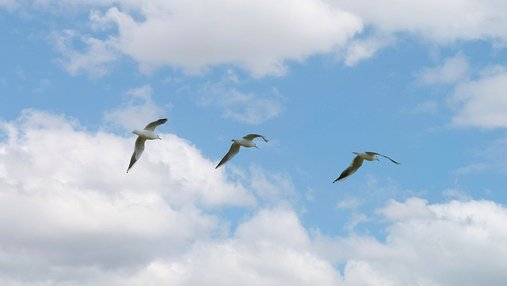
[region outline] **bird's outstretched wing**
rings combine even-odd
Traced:
[[[365,152],[365,153],[374,155],[381,156],[385,158],[386,158],[392,162],[396,164],[400,164],[400,163],[385,155],[374,152]]]
[[[146,140],[139,136],[136,140],[135,142],[135,146],[133,154],[132,154],[130,162],[128,167],[127,172],[127,174],[132,167],[137,161],[140,157],[144,150],[145,146],[145,142]]]
[[[163,124],[167,122],[167,119],[165,118],[163,119],[159,119],[150,123],[144,128],[145,130],[154,131],[156,127]]]
[[[351,164],[343,171],[342,172],[338,178],[334,181],[332,182],[334,183],[343,179],[344,179],[349,176],[356,172],[362,164],[363,163],[363,159],[359,156],[356,156],[353,160]]]
[[[236,143],[232,143],[232,144],[229,150],[219,163],[215,168],[215,169],[219,167],[224,164],[231,159],[237,154],[239,153],[240,145]]]
[[[261,137],[265,142],[269,142],[268,141],[263,135],[255,134],[247,134],[249,135],[245,135],[243,138],[247,140],[252,140],[258,137]]]

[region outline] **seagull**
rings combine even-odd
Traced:
[[[144,150],[145,146],[145,141],[147,140],[162,139],[154,131],[156,127],[163,124],[167,122],[167,119],[159,119],[150,123],[142,130],[135,130],[131,133],[138,135],[138,137],[135,142],[135,147],[127,171],[128,172],[137,161],[140,157]]]
[[[375,160],[379,160],[376,156],[381,156],[386,158],[390,160],[392,162],[396,164],[400,164],[400,163],[384,155],[374,152],[363,152],[365,153],[352,152],[357,155],[356,156],[353,160],[349,167],[347,167],[333,183],[334,183],[347,177],[351,175],[357,171],[361,166],[364,160],[372,161]]]
[[[238,140],[236,139],[232,139],[232,144],[229,150],[219,163],[215,168],[216,169],[234,157],[239,152],[240,146],[246,147],[248,148],[253,147],[257,148],[256,143],[252,141],[254,139],[260,137],[266,142],[268,142],[268,141],[264,136],[257,134],[249,134]]]

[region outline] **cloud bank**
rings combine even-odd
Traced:
[[[386,235],[385,239],[351,233],[346,236],[329,236],[307,228],[282,192],[295,192],[289,177],[269,174],[258,167],[253,167],[254,179],[249,190],[214,169],[214,164],[202,156],[198,149],[187,141],[172,134],[163,134],[164,140],[150,145],[137,166],[128,174],[124,173],[134,140],[102,131],[92,132],[83,129],[76,120],[35,110],[27,110],[15,121],[2,123],[0,147],[0,240],[0,282],[4,285],[109,285],[219,285],[344,285],[502,285],[507,278],[507,268],[502,259],[507,255],[506,238],[507,208],[490,201],[454,201],[433,205],[417,197],[403,202],[391,201],[375,215]],[[233,206],[244,208],[246,217],[231,229],[231,218],[219,215],[221,209]],[[269,202],[265,205],[258,203],[252,193]]]

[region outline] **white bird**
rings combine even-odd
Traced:
[[[254,147],[258,148],[257,147],[256,143],[252,141],[254,139],[258,137],[261,137],[265,142],[269,142],[268,141],[264,136],[257,134],[249,134],[238,140],[236,139],[232,139],[232,144],[229,150],[216,167],[215,169],[219,167],[224,164],[231,159],[237,154],[238,154],[240,147],[241,146],[249,148]]]
[[[133,134],[139,135],[135,142],[135,147],[127,170],[127,174],[140,157],[144,150],[145,146],[145,141],[147,140],[162,139],[154,131],[156,127],[163,124],[167,122],[167,119],[163,118],[165,119],[160,119],[152,122],[147,125],[143,130],[133,130]]]
[[[352,152],[357,155],[356,156],[353,160],[349,167],[347,167],[333,183],[334,183],[347,177],[351,175],[357,171],[361,166],[364,160],[372,161],[375,160],[379,160],[376,156],[381,156],[386,158],[390,160],[392,162],[396,164],[400,164],[400,163],[384,155],[374,152],[363,152],[365,153]]]

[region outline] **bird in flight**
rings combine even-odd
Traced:
[[[352,152],[357,155],[356,156],[353,160],[351,164],[347,167],[333,183],[342,180],[356,172],[361,166],[364,160],[372,161],[375,160],[379,160],[378,157],[379,156],[389,159],[392,162],[396,164],[400,164],[400,163],[384,155],[374,152],[363,152],[365,153]]]
[[[135,142],[134,152],[133,153],[127,170],[127,174],[140,157],[144,150],[145,146],[145,141],[147,140],[162,139],[154,131],[156,127],[163,124],[167,122],[167,119],[159,119],[150,123],[142,130],[133,130],[133,134],[139,135]]]
[[[264,136],[257,134],[249,134],[238,140],[236,139],[232,139],[232,144],[229,150],[215,168],[216,169],[234,157],[238,153],[241,146],[249,148],[254,147],[258,148],[257,147],[255,142],[253,142],[253,139],[260,137],[266,142],[268,142],[268,141]]]

